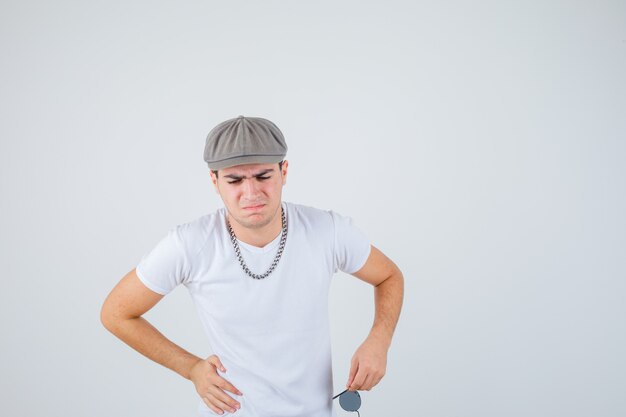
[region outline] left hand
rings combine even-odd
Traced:
[[[350,372],[346,388],[351,391],[358,390],[364,390],[368,391],[380,382],[386,372],[386,368],[388,345],[381,341],[372,337],[368,337],[356,351],[352,358]]]

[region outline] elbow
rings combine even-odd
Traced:
[[[374,286],[377,287],[384,283],[388,282],[395,282],[399,284],[403,287],[404,283],[404,278],[402,273],[398,267],[394,264],[392,270],[387,277],[376,285]]]
[[[111,326],[111,320],[109,312],[108,313],[106,302],[102,305],[102,306],[100,310],[100,321],[103,326],[108,330],[110,330]]]
[[[116,324],[117,324],[116,314],[114,314],[113,310],[107,298],[103,304],[100,310],[100,322],[106,329],[112,333],[115,333]]]
[[[128,321],[141,317],[139,316],[132,316],[128,315],[113,302],[107,299],[103,304],[100,311],[100,322],[108,331],[115,335],[119,333]]]

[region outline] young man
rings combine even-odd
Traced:
[[[218,124],[208,135],[204,153],[213,184],[223,201],[224,207],[190,222],[175,226],[115,287],[102,305],[101,321],[109,331],[142,354],[192,381],[200,398],[199,417],[235,413],[244,417],[328,417],[332,415],[333,390],[328,310],[328,292],[332,275],[341,270],[375,286],[375,319],[370,333],[353,355],[346,388],[352,390],[371,390],[385,374],[387,354],[403,301],[403,276],[395,264],[369,242],[365,235],[346,217],[334,212],[282,201],[281,194],[287,178],[286,143],[278,127],[266,119],[240,116]],[[205,359],[193,355],[169,340],[141,316],[179,284],[185,285],[190,293],[214,353]]]

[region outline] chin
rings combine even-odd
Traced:
[[[265,226],[270,223],[268,219],[266,218],[260,218],[256,219],[248,219],[247,220],[241,223],[244,225],[248,228],[256,229],[261,228]]]

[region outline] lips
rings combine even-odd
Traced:
[[[264,207],[264,205],[262,204],[260,205],[244,207],[245,210],[258,210]]]

